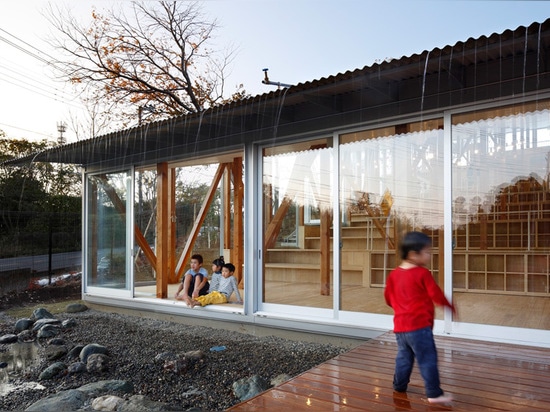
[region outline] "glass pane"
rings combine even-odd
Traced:
[[[331,199],[332,150],[330,139],[320,139],[313,141],[264,149],[263,163],[264,215],[265,251],[264,256],[264,302],[324,308],[332,308],[333,304],[332,292],[331,241],[332,212]]]
[[[550,207],[549,183],[550,141],[550,104],[546,101],[526,105],[510,106],[453,116],[452,174],[453,178],[453,280],[454,298],[459,306],[461,321],[506,326],[548,329],[550,325],[542,316],[542,309],[547,300],[549,291]]]
[[[145,282],[154,282],[156,276],[153,264],[148,257],[155,253],[156,243],[156,214],[157,192],[156,188],[157,174],[156,170],[141,170],[135,172],[135,208],[134,212],[136,228],[146,241],[146,245],[140,246],[139,242],[136,242],[135,251],[133,259],[134,271],[134,280],[137,286]],[[150,287],[152,296],[155,289]],[[147,244],[150,251],[145,250]]]
[[[443,281],[439,279],[439,241],[443,235],[443,130],[442,119],[427,121],[341,135],[340,159],[341,177],[340,187],[341,231],[341,269],[342,310],[386,314],[393,313],[383,299],[383,289],[389,272],[399,264],[397,249],[400,236],[406,231],[415,230],[427,233],[433,240],[433,251],[430,269],[443,288]]]
[[[126,172],[88,176],[88,214],[87,219],[88,252],[87,285],[118,289],[129,289],[126,257],[127,233],[126,221],[127,209],[127,198],[130,188],[130,175]]]
[[[217,184],[209,207],[201,215],[201,209],[210,190],[219,167],[219,163],[199,166],[181,167],[176,169],[176,256],[180,255],[190,238],[193,240],[192,254],[202,254],[204,261],[203,267],[211,273],[211,263],[223,253],[223,249],[220,243],[221,238],[222,200],[221,184]],[[230,257],[226,256],[225,261],[230,263]]]

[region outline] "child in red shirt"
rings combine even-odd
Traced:
[[[437,352],[432,331],[434,323],[434,303],[441,306],[447,306],[454,310],[453,306],[446,298],[434,279],[431,273],[425,266],[430,262],[431,254],[431,239],[425,234],[421,232],[409,232],[404,237],[400,247],[402,264],[391,272],[387,280],[384,295],[386,302],[394,311],[394,331],[398,346],[393,384],[394,390],[398,392],[405,392],[409,382],[415,358],[418,362],[419,369],[425,384],[426,394],[430,403],[446,403],[452,400],[451,395],[446,395],[440,387],[439,374],[437,364]]]

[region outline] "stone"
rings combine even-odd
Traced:
[[[108,356],[104,354],[100,353],[95,353],[88,356],[86,364],[86,368],[89,373],[100,373],[104,372],[108,370]]]
[[[62,322],[62,328],[65,329],[69,329],[73,328],[77,326],[77,323],[75,319],[71,318],[69,319],[67,319]]]
[[[73,374],[87,372],[87,368],[85,363],[79,361],[73,363],[68,366],[67,371],[69,374]]]
[[[88,308],[85,304],[79,303],[70,303],[72,304],[68,304],[65,309],[65,312],[70,313],[75,313],[82,312],[88,310]]]
[[[14,334],[6,334],[0,337],[0,344],[9,344],[14,343],[18,341],[18,336]]]
[[[80,358],[80,354],[82,350],[84,347],[84,345],[76,345],[70,349],[67,355],[67,359],[70,360],[78,359]]]
[[[81,351],[80,354],[80,360],[85,363],[86,363],[89,355],[96,353],[107,354],[108,350],[105,346],[94,343],[86,345]]]
[[[133,395],[129,400],[120,405],[117,411],[126,412],[150,412],[173,411],[180,411],[184,410],[181,407],[161,402],[153,401],[149,399],[142,395]]]
[[[29,318],[23,318],[18,320],[17,320],[15,324],[15,331],[17,332],[21,332],[29,329],[33,326],[34,322],[34,321]]]
[[[193,361],[197,361],[205,357],[206,356],[205,352],[204,352],[200,350],[192,350],[194,351],[189,351],[184,353],[184,358]]]
[[[95,397],[103,395],[111,392],[132,393],[134,389],[132,382],[121,380],[101,380],[103,381],[93,382],[82,386],[77,390],[84,392],[90,397]]]
[[[32,330],[35,332],[39,331],[40,329],[46,325],[60,325],[61,321],[57,319],[53,318],[44,318],[37,320],[33,325]]]
[[[67,351],[66,347],[62,345],[50,345],[52,346],[48,346],[44,349],[44,353],[47,359],[51,361],[59,359],[66,355]]]
[[[121,405],[126,401],[118,396],[110,395],[105,395],[93,399],[91,405],[93,410],[98,411],[117,411]]]
[[[34,403],[25,410],[27,412],[48,412],[71,411],[75,411],[82,408],[87,400],[86,394],[77,389],[72,389],[70,390],[62,391],[51,395]]]
[[[50,319],[55,317],[45,308],[38,308],[33,311],[31,318],[32,320],[36,320],[50,318]]]
[[[283,373],[283,374],[278,375],[275,377],[270,380],[271,386],[277,386],[291,379],[291,376],[287,374]]]
[[[164,353],[157,354],[154,359],[156,360],[154,361],[160,361],[177,360],[178,356],[175,353],[171,352],[162,352]]]
[[[18,340],[21,342],[31,342],[35,340],[35,337],[32,331],[27,329],[23,331],[18,334]]]
[[[55,336],[59,333],[60,329],[57,325],[50,324],[46,324],[41,327],[38,332],[37,337],[40,338],[49,338]]]
[[[66,365],[62,362],[56,362],[48,367],[43,371],[41,372],[39,376],[39,380],[48,380],[54,378],[59,375],[64,373],[67,369]]]
[[[253,375],[252,377],[239,379],[239,380],[233,383],[232,387],[234,395],[241,401],[247,400],[255,396],[264,391],[269,387],[266,381],[258,375]]]

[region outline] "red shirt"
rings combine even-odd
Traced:
[[[398,267],[391,272],[387,280],[384,295],[386,302],[394,311],[394,332],[409,332],[424,328],[429,326],[433,328],[434,322],[434,303],[440,306],[446,306],[453,308],[435,281],[431,273],[427,268],[420,266],[416,266],[408,269]]]

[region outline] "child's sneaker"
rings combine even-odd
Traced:
[[[437,404],[443,404],[452,402],[453,399],[451,395],[445,394],[443,394],[438,397],[434,398],[428,398],[428,402],[430,403]]]

